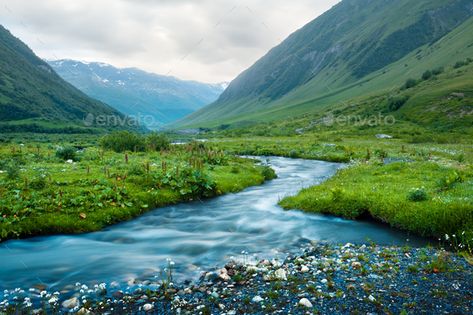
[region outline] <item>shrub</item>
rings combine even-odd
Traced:
[[[414,144],[426,143],[430,143],[434,142],[434,138],[432,136],[428,135],[415,135],[417,136],[413,136],[409,141],[409,143]]]
[[[452,189],[456,184],[464,182],[465,178],[464,176],[460,174],[455,171],[451,174],[447,176],[440,179],[437,184],[440,191],[446,191]]]
[[[462,153],[461,153],[455,157],[455,160],[459,162],[460,163],[464,163],[466,159],[465,160],[465,155]]]
[[[263,177],[264,175],[265,180],[271,180],[277,178],[277,176],[275,172],[272,168],[268,166],[264,166],[262,173]]]
[[[68,146],[69,147],[61,147],[56,150],[56,157],[63,160],[71,160],[76,161],[77,159],[76,153],[76,149],[72,147]]]
[[[432,79],[433,73],[429,70],[428,70],[424,72],[422,76],[422,80],[424,80],[425,81],[430,79],[431,77]]]
[[[132,176],[141,176],[145,174],[145,169],[143,165],[136,164],[132,164],[129,168],[128,170],[128,174]]]
[[[226,155],[222,152],[210,150],[203,153],[202,152],[202,157],[204,162],[210,165],[227,165],[228,161]]]
[[[200,170],[195,170],[189,167],[180,168],[176,167],[171,170],[164,173],[154,175],[159,189],[162,186],[171,188],[171,189],[179,192],[181,196],[192,197],[210,197],[214,195],[216,190],[216,183],[206,174]]]
[[[407,80],[403,86],[402,89],[409,89],[415,87],[418,83],[418,81],[414,79],[411,78]]]
[[[409,98],[408,96],[401,96],[399,97],[393,97],[388,100],[388,109],[391,111],[396,111],[400,109],[401,107],[405,105]]]
[[[383,159],[387,158],[388,156],[388,152],[384,151],[386,150],[379,149],[375,151],[375,155],[380,158]]]
[[[408,200],[414,202],[419,202],[426,201],[430,198],[429,197],[425,189],[426,188],[417,188],[412,190],[411,190],[408,195]]]
[[[46,188],[47,184],[46,180],[46,176],[42,175],[40,175],[32,180],[29,186],[29,187],[33,189],[40,190]]]
[[[18,179],[20,176],[19,165],[15,163],[11,162],[6,165],[5,164],[6,177],[7,179],[12,180]]]
[[[455,69],[461,68],[462,67],[468,64],[466,63],[468,62],[462,61],[457,61],[454,66]]]
[[[119,132],[114,132],[102,138],[100,142],[101,146],[105,149],[112,150],[118,153],[128,151],[145,151],[145,141],[143,136],[133,133],[126,131],[117,131]]]
[[[163,134],[161,134],[157,132],[153,132],[147,136],[146,139],[146,143],[149,149],[155,151],[160,151],[169,149],[170,145],[170,142],[168,138]]]
[[[444,72],[444,68],[443,67],[440,67],[433,69],[432,72],[433,75],[439,75]]]

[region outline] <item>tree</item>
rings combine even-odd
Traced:
[[[411,78],[407,80],[404,85],[402,89],[409,89],[415,87],[417,84],[418,83],[417,80]]]
[[[158,133],[159,132],[153,132],[148,135],[146,139],[146,143],[149,149],[154,151],[158,151],[167,150],[170,146],[170,142],[166,135]]]
[[[424,72],[422,76],[422,80],[424,80],[425,81],[430,79],[433,75],[431,71],[429,70],[428,70]]]

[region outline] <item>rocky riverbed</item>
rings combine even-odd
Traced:
[[[115,283],[97,285],[91,288],[78,283],[71,287],[73,291],[49,292],[36,288],[25,291],[19,289],[3,292],[3,300],[0,304],[0,313],[62,313],[99,314],[141,313],[162,314],[310,314],[316,313],[325,314],[349,313],[372,314],[443,314],[447,313],[462,314],[473,314],[473,267],[464,257],[442,250],[429,248],[383,247],[372,245],[341,245],[315,244],[301,249],[298,254],[287,257],[285,261],[263,260],[255,263],[231,261],[221,269],[204,273],[199,281],[176,284],[172,282],[173,262],[169,262],[168,268],[154,281],[130,282],[127,287],[120,287]]]

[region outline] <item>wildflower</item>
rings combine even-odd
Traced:
[[[445,240],[449,241],[448,240],[450,239],[448,234],[445,234]]]
[[[24,306],[28,308],[32,306],[32,304],[30,298],[26,297],[23,302],[23,304],[26,305]]]

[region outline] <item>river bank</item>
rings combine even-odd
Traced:
[[[319,185],[304,189],[291,196],[284,196],[279,204],[287,210],[297,209],[312,213],[319,213],[337,216],[349,219],[364,219],[368,217],[377,221],[411,233],[436,240],[441,239],[457,250],[473,254],[473,147],[467,143],[448,143],[420,142],[387,135],[367,136],[337,135],[322,132],[316,135],[293,137],[271,137],[212,139],[215,145],[225,151],[235,153],[249,153],[263,155],[272,154],[309,159],[318,159],[330,161],[350,161],[349,166]]]
[[[259,165],[253,160],[244,159],[229,155],[199,143],[171,146],[160,151],[150,150],[139,152],[116,152],[104,149],[97,145],[81,146],[73,146],[61,143],[47,145],[39,143],[0,144],[0,242],[12,239],[61,234],[75,234],[98,231],[106,227],[135,218],[153,209],[179,203],[219,196],[224,194],[237,192],[251,186],[259,185],[275,177],[274,172],[268,167]]]
[[[344,245],[314,244],[300,248],[296,253],[281,261],[263,259],[254,263],[242,261],[230,261],[222,268],[202,273],[200,280],[195,282],[173,283],[174,262],[169,261],[168,268],[162,278],[151,281],[129,283],[128,287],[121,289],[115,288],[116,284],[98,284],[90,288],[79,283],[72,287],[66,301],[61,292],[47,292],[39,288],[33,288],[26,292],[21,290],[5,291],[0,302],[0,311],[10,315],[19,312],[43,313],[66,312],[85,314],[153,313],[158,314],[265,314],[269,313],[292,314],[344,314],[348,313],[395,314],[442,314],[446,313],[469,314],[473,311],[473,267],[463,257],[438,249],[364,245],[354,245],[349,243]]]

